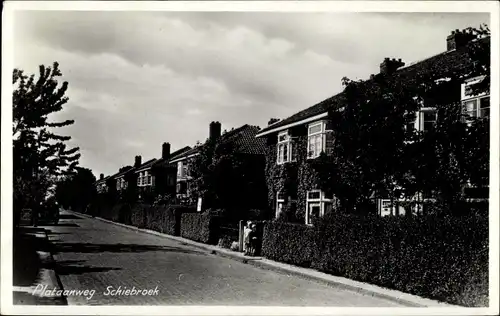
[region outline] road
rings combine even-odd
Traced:
[[[98,220],[62,212],[59,225],[45,227],[49,231],[49,238],[54,245],[54,256],[57,266],[56,271],[65,290],[94,290],[94,294],[68,295],[67,300],[69,305],[214,305],[307,306],[350,306],[361,307],[380,306],[389,307],[398,305],[393,302],[353,292],[283,273],[263,269],[237,261],[221,257],[182,243],[143,232],[138,232]],[[151,295],[117,295],[119,286],[124,294],[126,289],[149,290]]]

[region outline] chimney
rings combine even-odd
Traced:
[[[135,162],[134,167],[139,167],[141,164],[142,157],[139,155],[137,156],[135,156]]]
[[[102,172],[100,175],[100,179],[99,177],[100,180],[104,179],[104,175]]]
[[[161,158],[166,160],[170,158],[170,143],[165,142],[162,146],[162,154]]]
[[[272,118],[268,121],[268,125],[271,125],[279,121],[281,119],[276,118]]]
[[[447,40],[447,51],[449,51],[455,49],[459,49],[466,46],[470,41],[476,38],[476,37],[471,31],[467,30],[463,31],[459,31],[457,28],[456,30],[451,32],[451,34],[447,37],[446,42]]]
[[[399,68],[404,66],[405,64],[401,59],[397,59],[397,61],[395,58],[391,59],[386,57],[382,63],[380,65],[380,73],[385,74],[393,74]]]
[[[221,123],[219,122],[211,122],[209,126],[209,138],[210,140],[214,140],[220,137],[221,135]]]

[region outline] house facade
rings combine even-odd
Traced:
[[[260,191],[256,188],[262,187],[265,183],[264,171],[265,161],[265,140],[254,138],[260,129],[256,126],[245,125],[227,132],[221,133],[221,122],[211,122],[209,126],[209,136],[208,140],[215,141],[220,145],[226,145],[231,147],[231,155],[238,158],[244,166],[242,170],[252,170],[252,175],[246,175],[248,180],[246,184],[239,187],[238,193],[232,194],[235,200],[238,195],[254,196],[253,198],[258,206],[259,196],[265,198],[265,190]],[[181,201],[192,204],[198,202],[199,196],[193,192],[193,164],[196,158],[202,151],[208,142],[206,142],[186,151],[179,155],[173,156],[170,163],[177,168],[176,189],[177,198]],[[215,176],[211,185],[217,186],[226,181],[231,181],[230,179],[226,179],[222,176]],[[238,207],[235,202],[227,202],[228,208],[233,207]],[[220,198],[225,201],[230,201],[228,197]],[[211,203],[203,203],[203,209]],[[243,198],[238,199],[243,202]]]
[[[162,143],[162,154],[160,159],[152,159],[135,169],[135,177],[137,182],[138,194],[138,199],[147,202],[151,203],[156,196],[168,194],[174,197],[176,193],[176,178],[177,168],[170,163],[171,158],[170,147],[170,143]],[[185,147],[173,153],[173,155],[178,155],[191,148]]]
[[[113,192],[119,197],[123,198],[127,196],[132,199],[137,187],[136,182],[136,177],[135,170],[142,165],[142,157],[139,155],[135,156],[134,165],[132,166],[126,166],[119,169],[118,173],[115,174],[109,177],[107,184],[110,189],[113,188]]]
[[[109,181],[110,176],[106,176],[106,178],[101,172],[99,180],[97,180],[95,184],[96,190],[98,194],[101,194],[109,192],[108,179]]]
[[[338,94],[282,120],[271,119],[266,127],[255,136],[266,140],[266,176],[268,191],[268,203],[274,210],[277,218],[287,207],[300,220],[310,225],[315,217],[321,217],[330,212],[337,202],[334,196],[319,189],[317,172],[307,163],[316,159],[323,153],[329,156],[332,152],[334,137],[332,124],[329,118],[329,111],[342,111],[346,105],[343,101],[343,93]],[[397,80],[411,77],[423,72],[430,72],[435,73],[444,68],[448,70],[452,69],[465,73],[473,66],[464,49],[472,39],[470,35],[456,31],[447,37],[447,51],[407,66],[399,59],[384,59],[380,66],[380,73],[391,76]],[[461,88],[461,103],[464,112],[473,117],[489,117],[489,94],[473,95],[469,86],[482,80],[482,77],[464,78]],[[415,113],[415,119],[408,124],[407,128],[412,128],[419,131],[425,131],[431,128],[436,122],[436,109],[423,106]],[[419,209],[412,210],[399,206],[395,206],[390,199],[380,196],[374,196],[377,211],[380,216],[403,214],[407,211],[418,212]]]

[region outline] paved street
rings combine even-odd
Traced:
[[[60,224],[56,226],[46,226],[51,231],[49,237],[55,245],[54,257],[58,265],[57,271],[65,290],[96,290],[93,296],[90,300],[83,296],[67,296],[68,304],[105,305],[252,305],[281,306],[285,305],[306,306],[397,306],[396,303],[332,287],[297,277],[262,269],[240,262],[210,254],[194,247],[154,235],[134,231],[95,219],[85,218],[62,212]],[[157,287],[158,295],[141,296],[108,295],[121,286],[123,290],[128,289],[153,290]]]

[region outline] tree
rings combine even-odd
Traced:
[[[14,206],[16,210],[25,207],[33,207],[41,204],[54,188],[55,182],[59,177],[73,173],[80,156],[78,147],[68,149],[65,143],[71,139],[69,136],[63,136],[53,133],[53,129],[74,124],[73,120],[58,122],[49,121],[49,116],[62,110],[68,99],[65,95],[69,84],[65,81],[59,87],[57,79],[62,76],[58,63],[54,62],[52,68],[40,65],[38,79],[34,74],[29,76],[19,69],[13,69],[13,150],[14,172]]]
[[[193,179],[191,186],[191,195],[203,198],[203,204],[205,209],[221,209],[225,211],[228,218],[237,219],[241,219],[248,215],[246,212],[253,208],[257,209],[262,208],[266,204],[265,193],[265,180],[263,170],[265,162],[263,156],[261,165],[256,157],[249,157],[235,151],[234,143],[229,140],[223,139],[217,140],[208,140],[200,149],[199,154],[192,161],[190,165],[190,175]]]
[[[84,211],[89,204],[95,199],[97,193],[95,186],[96,179],[91,170],[86,168],[76,167],[76,173],[70,175],[65,177],[58,182],[56,188],[56,193],[55,195],[56,199],[61,206],[75,210]]]

